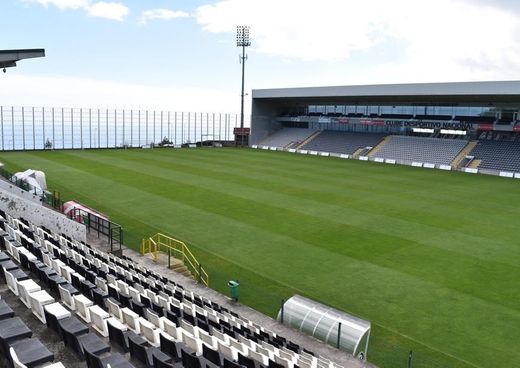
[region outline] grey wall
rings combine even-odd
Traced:
[[[276,102],[253,98],[252,107],[251,128],[250,145],[255,145],[260,143],[265,138],[280,128],[281,124],[274,119],[281,113],[282,109]]]
[[[44,226],[54,232],[59,234],[64,233],[74,238],[79,241],[86,241],[86,226],[69,219],[64,215],[53,210],[45,207],[28,199],[26,199],[5,190],[0,189],[0,208],[13,217],[22,217],[38,226]]]

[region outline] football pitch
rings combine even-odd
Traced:
[[[111,150],[19,152],[0,153],[0,161],[12,172],[28,168],[44,170],[49,188],[61,191],[62,199],[76,199],[107,214],[124,228],[126,245],[137,250],[141,239],[161,232],[186,241],[210,275],[210,287],[227,294],[227,280],[238,279],[241,284],[241,302],[274,317],[282,301],[297,293],[372,321],[372,330],[367,359],[381,367],[406,367],[409,350],[414,352],[413,367],[514,367],[520,363],[520,180],[286,153],[245,149],[199,149]]]

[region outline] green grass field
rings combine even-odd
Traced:
[[[414,367],[520,367],[520,238],[518,230],[520,219],[520,181],[502,178],[291,154],[243,149],[155,150],[110,150],[1,153],[0,159],[10,171],[31,168],[45,170],[49,187],[61,191],[63,198],[79,200],[106,213],[124,227],[126,244],[137,249],[141,239],[160,231],[185,240],[210,273],[210,286],[227,294],[226,281],[235,277],[241,281],[241,301],[274,317],[282,299],[298,293],[370,320],[373,327],[368,359],[381,367],[406,367],[409,349],[414,351]]]

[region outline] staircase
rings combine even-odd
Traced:
[[[478,141],[470,141],[459,153],[454,159],[451,163],[451,166],[458,169],[461,162],[473,149],[476,145],[477,145]],[[472,160],[475,161],[477,160]]]
[[[468,166],[468,168],[478,168],[478,167],[480,164],[482,160],[478,159],[474,159]]]
[[[193,255],[184,242],[162,234],[158,233],[147,239],[143,239],[141,245],[141,255],[150,255],[155,262],[159,262],[165,264],[171,269],[204,284],[208,287],[209,281],[209,276],[202,266]]]
[[[352,157],[353,159],[357,159],[365,149],[366,148],[361,148],[357,149],[353,154]]]
[[[296,147],[294,148],[299,149],[301,148],[310,142],[318,136],[321,132],[321,130],[318,130],[314,132],[301,143]]]
[[[376,153],[382,149],[388,142],[390,140],[391,136],[386,136],[385,138],[374,147],[372,149],[368,154],[368,157],[373,158],[371,157],[375,157]]]

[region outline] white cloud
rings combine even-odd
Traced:
[[[433,1],[395,0],[390,2],[385,0],[324,0],[317,2],[313,0],[220,0],[213,4],[199,7],[196,12],[197,20],[204,30],[214,33],[227,33],[232,41],[236,25],[246,24],[251,26],[252,49],[257,52],[276,56],[283,60],[329,62],[341,62],[348,68],[351,55],[355,54],[367,58],[364,67],[380,78],[399,80],[421,80],[509,78],[520,74],[520,15],[504,8],[485,4],[474,0],[439,0]],[[375,50],[383,51],[383,57],[376,58]],[[364,79],[373,79],[375,75],[365,75]],[[398,47],[397,51],[391,52],[393,47]]]
[[[51,5],[63,10],[71,9],[72,10],[84,10],[89,16],[98,17],[119,21],[123,21],[125,17],[129,14],[129,8],[120,2],[110,2],[100,1],[92,3],[92,0],[21,0],[22,2],[29,3],[36,3],[47,7]]]
[[[47,6],[51,5],[56,7],[62,10],[69,9],[79,9],[87,7],[90,1],[91,0],[22,0],[23,2],[30,3],[37,3],[47,7]]]
[[[38,76],[22,75],[12,72],[2,74],[2,89],[0,89],[0,98],[3,106],[28,106],[101,108],[138,109],[202,112],[235,112],[239,110],[239,99],[235,90],[184,87],[178,88],[113,82],[89,79],[60,76]]]
[[[185,18],[189,17],[189,13],[182,11],[175,11],[168,9],[156,8],[158,9],[153,9],[147,10],[142,12],[140,19],[140,24],[146,24],[148,21],[160,19],[161,20],[170,20],[180,18]]]
[[[87,9],[87,13],[91,16],[104,18],[119,21],[123,21],[125,17],[129,14],[129,8],[123,4],[118,2],[108,2],[100,1],[90,5]]]

